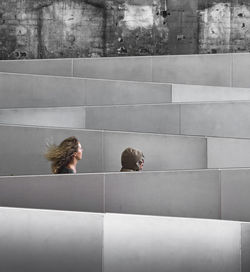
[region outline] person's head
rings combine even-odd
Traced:
[[[143,153],[139,150],[134,149],[129,147],[130,148],[127,148],[122,152],[121,159],[122,168],[121,169],[122,172],[129,171],[139,171],[143,169],[144,161],[144,157]]]
[[[49,146],[48,150],[45,156],[48,160],[52,162],[51,168],[53,173],[58,173],[58,172],[62,167],[66,167],[71,164],[75,162],[76,163],[77,161],[82,159],[82,152],[83,150],[80,143],[76,137],[72,136],[63,140],[58,146],[54,145]]]

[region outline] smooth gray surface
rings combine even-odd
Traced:
[[[114,57],[112,58],[98,58],[92,59],[88,58],[78,59],[73,59],[74,70],[73,71],[73,76],[77,77],[94,78],[111,79],[124,80],[145,81],[152,82],[152,68],[151,64],[153,59],[150,57]]]
[[[64,212],[39,210],[0,208],[0,220],[1,224],[0,235],[0,271],[9,271],[42,272],[47,271],[51,272],[74,271],[88,271],[95,272],[102,271],[103,215],[99,214],[94,214],[71,212]]]
[[[181,104],[181,134],[193,135],[197,135],[225,137],[229,137],[250,138],[250,124],[249,120],[250,112],[250,102],[223,102],[219,103],[211,103],[189,104]]]
[[[171,102],[171,84],[153,83],[134,82],[111,80],[85,79],[81,78],[63,77],[36,75],[0,73],[0,108],[43,107],[83,106],[86,105],[110,105],[115,104],[162,103]]]
[[[184,271],[201,272],[240,272],[240,236],[241,228],[240,223],[228,222],[220,222],[213,220],[202,220],[167,218],[144,216],[118,215],[109,215],[105,215],[104,224],[104,272],[125,272],[129,271],[138,272],[163,272],[167,271],[176,272]]]
[[[47,75],[62,76],[72,76],[73,71],[72,68],[73,68],[72,59],[37,59],[35,60],[1,60],[0,63],[0,71],[3,72],[33,74]]]
[[[113,130],[126,131],[143,132],[162,133],[179,134],[180,129],[179,122],[180,119],[179,114],[179,105],[173,105],[169,104],[167,105],[147,105],[125,106],[99,107],[90,107],[86,108],[86,119],[85,123],[87,129],[100,129]]]
[[[4,109],[0,109],[0,123],[5,124],[17,124],[24,125],[45,126],[60,127],[81,128],[85,128],[85,107],[57,107],[55,108],[26,108]]]
[[[246,53],[242,53],[244,54],[233,54],[233,79],[232,86],[236,86],[249,88],[250,86],[249,70],[250,68],[250,54]]]
[[[219,55],[217,54],[215,55],[200,55],[164,56],[160,56],[152,57],[152,81],[157,82],[179,83],[186,84],[211,85],[214,86],[231,86],[231,74],[232,56],[229,54],[223,54]]]
[[[168,84],[145,82],[136,82],[128,81],[110,80],[86,79],[86,85],[87,95],[86,97],[87,105],[104,105],[121,104],[126,105],[137,104],[141,104],[162,103],[171,102],[171,95],[172,85]]]
[[[77,173],[88,172],[119,171],[121,167],[120,158],[122,151],[129,146],[141,149],[144,153],[146,157],[145,170],[191,169],[206,168],[206,139],[201,137],[195,137],[131,133],[92,131],[87,130],[47,128],[0,125],[0,146],[1,152],[0,175],[17,175],[46,174],[50,173],[50,167],[43,155],[45,152],[47,143],[54,143],[58,144],[67,137],[74,135],[78,138],[84,148],[83,159],[77,164]],[[8,146],[6,142],[10,143]]]
[[[209,170],[207,171],[155,172],[149,173],[145,172],[139,173],[123,173],[119,174],[105,175],[105,198],[106,212],[119,213],[141,214],[150,215],[173,216],[184,217],[207,218],[220,219],[220,194],[219,171]]]
[[[31,176],[9,177],[0,177],[0,206],[32,208],[44,209],[67,210],[93,212],[104,212],[104,175],[100,174],[84,174],[80,175],[62,175],[40,176]]]
[[[246,272],[250,271],[250,260],[249,256],[250,248],[250,224],[248,223],[243,223],[241,226],[241,272]]]
[[[248,88],[224,87],[197,85],[174,84],[172,84],[172,102],[184,102],[207,101],[233,101],[246,100],[250,100],[250,89]]]
[[[103,140],[104,150],[104,162],[104,171],[116,171],[121,168],[120,158],[123,150],[128,147],[132,147],[143,151],[145,158],[144,170],[157,170],[182,169],[193,169],[206,168],[207,163],[206,160],[206,139],[199,137],[174,136],[170,135],[161,135],[134,133],[105,132]]]
[[[63,77],[48,76],[36,75],[30,75],[16,74],[0,73],[0,108],[29,107],[46,107],[69,106],[81,106],[86,104],[85,92],[86,86],[86,79]]]
[[[208,155],[207,164],[208,168],[219,168],[240,167],[250,167],[250,139],[215,138],[207,138],[207,157]]]
[[[83,159],[78,163],[77,168],[78,173],[85,172],[99,172],[103,171],[102,152],[102,131],[96,131],[78,130],[70,129],[60,129],[32,127],[8,126],[0,125],[0,148],[1,152],[0,175],[16,175],[47,174],[51,173],[50,164],[43,156],[47,149],[46,144],[51,143],[59,144],[64,139],[71,136],[76,136],[81,143],[84,150],[83,153]]]
[[[244,169],[239,170],[221,170],[221,201],[222,219],[234,220],[245,221],[250,221],[250,200],[249,196],[250,188],[250,169]]]

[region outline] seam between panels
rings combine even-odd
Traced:
[[[221,177],[222,171],[223,170],[219,169],[219,217],[222,221],[222,186]]]
[[[71,77],[74,77],[74,61],[75,60],[71,59]]]
[[[104,272],[104,267],[105,269],[104,264],[104,246],[105,242],[104,244],[105,240],[104,242],[105,236],[104,238],[105,232],[104,234],[105,224],[105,213],[103,214],[102,229],[102,258],[101,263],[102,261],[101,267],[101,271]]]
[[[103,181],[103,212],[106,213],[106,174],[104,174]]]
[[[182,105],[179,104],[178,107],[179,105],[179,135],[183,134],[182,133],[182,131],[181,126],[182,126],[181,122],[182,108],[181,110]]]
[[[243,223],[240,223],[240,237],[239,241],[240,245],[239,260],[240,261],[239,266],[239,271],[241,272],[243,271],[242,264],[242,229]]]
[[[231,58],[230,73],[230,87],[233,87],[233,83],[234,69],[234,58],[233,54],[231,54]]]
[[[151,82],[154,82],[153,75],[153,59],[151,55],[150,60],[151,74]]]

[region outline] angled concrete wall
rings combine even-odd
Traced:
[[[219,86],[250,87],[250,81],[247,74],[248,68],[248,62],[249,54],[246,53],[242,54],[191,55],[181,56],[137,57],[107,58],[78,59],[46,60],[12,61],[0,61],[0,72],[6,72],[27,73],[53,75],[69,76],[98,78],[140,81],[191,84]]]
[[[249,267],[248,255],[249,247],[249,224],[242,224],[238,222],[229,222],[213,220],[206,220],[128,215],[100,214],[39,210],[0,208],[0,219],[1,223],[0,236],[0,271],[7,271],[80,271],[101,271],[105,272],[120,271],[154,271],[159,272],[168,271],[184,271],[188,270],[196,272],[204,271],[209,272],[246,272]]]
[[[154,172],[130,173],[86,174],[70,175],[34,176],[6,177],[0,177],[0,206],[66,210],[93,212],[105,212],[173,216],[220,219],[220,196],[219,171],[211,170],[202,170],[204,171]]]
[[[113,215],[109,214],[105,216],[104,225],[104,272],[125,272],[129,271],[138,272],[149,272],[153,271],[162,272],[168,271],[175,272],[183,271],[226,272],[241,272],[241,257],[240,253],[241,237],[241,227],[240,223],[232,222],[223,222],[204,220],[183,219],[142,216],[120,215]]]
[[[50,174],[50,167],[43,155],[46,150],[46,143],[51,142],[58,144],[65,138],[74,135],[79,139],[84,149],[83,160],[78,163],[77,168],[78,172],[88,172],[119,171],[121,167],[120,158],[122,151],[129,146],[143,150],[147,159],[145,166],[145,170],[191,169],[206,168],[206,138],[194,137],[163,135],[142,134],[134,133],[107,132],[87,130],[47,128],[0,125],[0,146],[2,157],[0,165],[0,175]]]
[[[116,105],[153,104],[160,104],[170,102],[182,102],[211,101],[250,100],[250,89],[244,88],[218,87],[210,86],[175,84],[112,80],[90,79],[72,77],[54,76],[0,73],[0,108],[24,108],[57,107],[89,106]]]
[[[103,233],[103,214],[94,214],[71,212],[36,210],[20,209],[0,208],[0,220],[1,224],[0,237],[0,271],[25,271],[29,272],[34,271],[40,272],[49,271],[98,271],[102,272],[102,255]]]
[[[171,84],[132,82],[108,80],[88,79],[77,78],[34,75],[15,74],[5,73],[0,73],[0,108],[46,107],[81,106],[101,105],[124,104],[135,104],[158,103],[171,102]]]

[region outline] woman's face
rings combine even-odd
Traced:
[[[82,156],[83,150],[81,145],[79,141],[78,145],[78,149],[76,153],[76,156],[75,156],[77,160],[81,160],[82,158]]]

